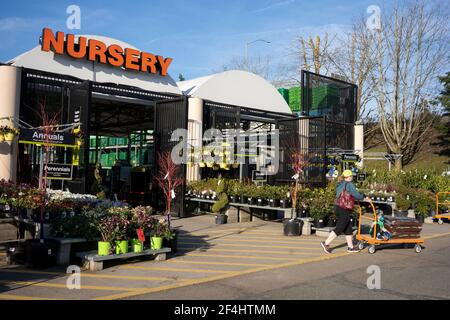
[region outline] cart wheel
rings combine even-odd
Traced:
[[[368,252],[371,254],[374,254],[376,251],[376,249],[374,245],[372,245],[368,248]]]
[[[438,224],[441,225],[443,224],[443,220],[442,219],[438,219]]]
[[[359,250],[363,250],[365,246],[364,242],[362,241],[361,240],[358,244],[358,248]]]
[[[420,253],[422,250],[422,246],[418,244],[416,244],[414,248],[414,249],[416,253]]]

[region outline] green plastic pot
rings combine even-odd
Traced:
[[[151,237],[151,249],[154,250],[158,250],[162,248],[163,237]]]
[[[128,241],[124,240],[120,241],[116,241],[116,254],[123,254],[128,253]]]
[[[106,242],[100,241],[98,243],[98,255],[101,256],[105,256],[110,254],[111,246],[110,242]]]
[[[138,253],[143,251],[143,243],[141,242],[137,239],[134,239],[130,242],[132,243],[133,251],[133,252]]]

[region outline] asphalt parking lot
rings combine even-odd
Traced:
[[[215,299],[206,288],[215,284],[238,280],[242,282],[275,272],[282,279],[284,270],[313,268],[317,265],[333,260],[345,267],[347,261],[351,264],[351,254],[346,253],[346,245],[343,237],[338,238],[333,245],[335,249],[332,255],[325,255],[319,244],[323,239],[316,236],[286,237],[282,235],[282,227],[281,223],[260,221],[216,226],[211,223],[213,218],[209,216],[203,216],[186,219],[175,220],[174,224],[182,230],[178,244],[179,252],[175,255],[170,255],[166,261],[141,260],[129,260],[125,263],[106,266],[104,270],[97,272],[82,271],[81,276],[81,289],[67,289],[66,283],[69,275],[61,267],[44,270],[36,270],[26,269],[21,266],[1,266],[0,271],[0,299],[82,299],[104,300],[119,299],[142,299],[154,297],[161,299],[188,299],[192,298]],[[427,244],[429,240],[445,237],[450,240],[450,224],[439,225],[424,225],[422,236],[426,239],[426,245],[432,246],[432,242]],[[371,256],[365,251],[358,254],[358,259],[384,254],[383,250]],[[412,249],[389,250],[390,254],[404,250],[408,250],[415,254]],[[196,286],[195,295],[192,294],[191,286]],[[254,283],[255,287],[261,287],[260,281]],[[226,298],[232,299],[237,297],[230,296]]]

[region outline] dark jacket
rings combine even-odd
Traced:
[[[364,195],[364,194],[358,192],[355,186],[352,182],[351,182],[342,181],[338,183],[336,187],[336,199],[338,198],[341,193],[344,189],[344,185],[345,186],[347,191],[353,196],[355,200],[363,200],[365,196]]]

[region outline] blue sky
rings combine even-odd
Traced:
[[[218,1],[214,0],[118,1],[87,1],[83,0],[63,1],[2,1],[0,13],[0,61],[4,62],[36,46],[43,27],[49,27],[55,30],[78,34],[98,34],[118,39],[131,44],[144,51],[174,58],[169,72],[175,79],[180,72],[188,79],[209,74],[219,69],[234,56],[244,56],[246,43],[259,39],[264,39],[272,43],[257,42],[249,46],[249,56],[258,55],[271,55],[280,60],[287,59],[286,50],[297,36],[315,35],[325,32],[333,33],[345,30],[355,19],[364,15],[368,17],[366,10],[369,5],[383,5],[379,0],[343,0],[339,1],[325,0],[236,0]],[[73,3],[81,7],[81,30],[68,30],[66,26],[66,8]]]

